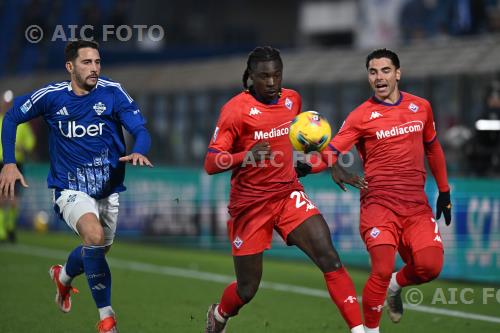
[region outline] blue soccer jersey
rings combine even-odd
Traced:
[[[115,192],[120,192],[126,190],[123,184],[125,171],[125,163],[119,162],[119,158],[125,155],[126,150],[122,127],[132,134],[136,128],[144,126],[145,121],[138,107],[132,99],[118,83],[100,77],[97,86],[86,95],[78,96],[72,91],[70,81],[66,81],[49,85],[29,95],[21,96],[15,99],[13,108],[9,111],[11,120],[17,124],[25,122],[41,115],[49,127],[49,139],[50,171],[47,179],[49,188],[61,190],[67,189],[81,191],[97,199],[103,198]]]

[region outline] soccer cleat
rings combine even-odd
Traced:
[[[403,304],[401,294],[403,289],[399,289],[396,293],[390,289],[388,289],[387,304],[387,310],[389,317],[393,323],[399,323],[403,314]]]
[[[117,322],[113,316],[112,316],[104,318],[97,323],[97,328],[99,333],[118,333],[117,327],[116,326]]]
[[[225,333],[225,328],[227,321],[223,323],[217,320],[215,316],[215,311],[218,304],[212,304],[209,308],[207,312],[205,333]]]
[[[49,270],[49,274],[51,278],[56,285],[56,294],[55,301],[58,306],[62,312],[67,313],[71,310],[71,292],[76,293],[80,292],[76,289],[71,286],[66,286],[61,283],[59,279],[60,273],[64,266],[60,265],[53,265]]]

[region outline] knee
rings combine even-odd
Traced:
[[[437,278],[439,275],[442,269],[442,263],[424,263],[422,264],[416,264],[415,267],[415,271],[417,276],[421,283],[429,282]]]
[[[414,267],[415,273],[420,282],[423,283],[431,281],[437,278],[442,270],[443,262],[443,251],[439,248],[429,248],[417,253],[414,259]]]
[[[252,282],[248,283],[238,283],[237,288],[237,292],[241,300],[245,303],[247,303],[251,301],[256,294],[258,290],[259,284],[259,282]]]
[[[318,257],[317,260],[317,264],[321,271],[324,273],[335,271],[341,268],[342,266],[341,260],[336,252],[331,252],[333,253],[327,253],[324,255]]]
[[[104,232],[101,226],[101,228],[96,227],[86,231],[85,234],[81,235],[82,240],[84,245],[89,246],[100,246],[104,245]]]
[[[380,281],[387,282],[389,282],[391,278],[393,271],[393,267],[388,265],[373,265],[372,268],[370,276],[372,278],[374,278]]]

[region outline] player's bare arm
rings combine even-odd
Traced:
[[[360,176],[354,173],[349,172],[337,163],[335,163],[331,169],[331,175],[332,179],[342,190],[346,192],[348,188],[344,185],[347,184],[359,189],[368,189],[368,184],[365,180],[363,176]]]
[[[137,165],[144,166],[153,167],[152,163],[151,163],[147,157],[139,153],[134,153],[127,155],[120,158],[119,159],[120,162],[131,163],[135,166]]]
[[[29,187],[25,180],[23,176],[15,163],[9,163],[5,164],[0,173],[0,189],[2,198],[8,198],[13,200],[15,196],[15,184],[18,179],[23,187]]]

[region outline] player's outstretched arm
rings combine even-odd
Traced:
[[[147,157],[139,153],[133,153],[119,158],[120,163],[121,162],[130,163],[135,166],[137,165],[144,166],[153,167],[152,163],[151,163]]]
[[[9,198],[13,200],[15,196],[15,183],[19,180],[22,186],[26,188],[29,187],[25,180],[23,176],[15,163],[6,163],[3,167],[0,173],[0,189],[2,198]]]
[[[368,189],[368,184],[363,177],[353,173],[348,172],[347,170],[342,167],[336,162],[331,169],[331,175],[332,179],[342,190],[346,192],[347,188],[345,184],[347,184],[359,189]]]

